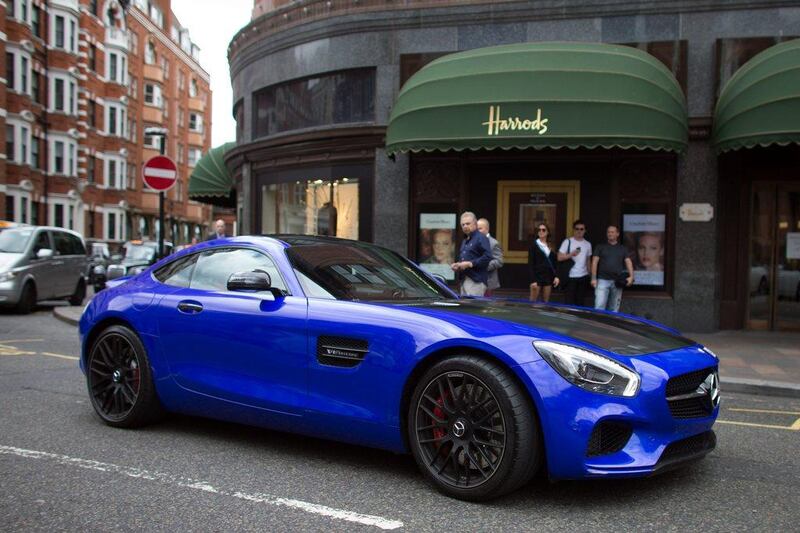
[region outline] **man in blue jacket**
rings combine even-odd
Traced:
[[[488,273],[488,266],[492,259],[491,248],[487,237],[477,230],[477,218],[474,213],[467,211],[460,216],[460,224],[466,238],[462,241],[459,256],[459,261],[450,266],[458,274],[461,280],[461,295],[483,297],[487,289]]]

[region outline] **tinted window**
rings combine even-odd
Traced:
[[[266,88],[253,95],[254,110],[253,134],[255,138],[286,131],[323,125],[362,122],[373,122],[375,113],[375,70],[371,68],[349,70],[283,83]]]
[[[83,243],[80,238],[74,235],[68,234],[68,237],[70,242],[73,255],[86,255],[86,250]]]
[[[162,283],[173,286],[184,287],[188,287],[191,279],[192,273],[198,257],[196,253],[172,262],[162,267],[154,273],[155,278]]]
[[[73,253],[72,249],[72,245],[68,234],[63,232],[57,231],[52,233],[55,245],[56,253],[58,255],[70,255]]]
[[[39,250],[44,249],[50,249],[51,247],[50,241],[48,237],[48,233],[45,231],[43,231],[38,233],[36,240],[33,247],[33,253],[36,254]]]
[[[249,249],[233,249],[228,248],[211,250],[200,254],[190,284],[193,289],[227,291],[227,282],[230,276],[235,273],[260,269],[270,274],[272,286],[283,290],[287,289],[272,259],[257,251]]]
[[[356,242],[350,243],[346,241],[312,242],[302,239],[283,238],[292,245],[287,254],[294,268],[302,274],[299,278],[309,296],[334,297],[338,299],[359,301],[439,299],[452,297],[412,263],[392,251]]]

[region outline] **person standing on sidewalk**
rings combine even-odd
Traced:
[[[487,219],[482,218],[477,221],[478,231],[485,235],[489,241],[492,258],[488,266],[488,273],[487,290],[484,296],[493,296],[493,291],[500,287],[499,278],[499,269],[503,266],[504,262],[503,252],[497,240],[490,235],[490,225]]]
[[[477,218],[474,213],[467,211],[460,216],[460,224],[466,238],[462,241],[459,256],[459,261],[452,264],[451,267],[461,279],[461,288],[460,292],[462,296],[474,296],[481,297],[485,295],[488,278],[488,266],[492,259],[490,245],[488,239],[477,230]]]
[[[555,252],[550,246],[550,235],[549,228],[545,222],[537,224],[537,232],[538,238],[529,246],[528,263],[531,280],[529,301],[536,302],[541,292],[544,303],[549,302],[552,288],[558,286],[560,281],[556,273],[556,264],[557,258]]]
[[[607,242],[597,246],[592,257],[591,274],[591,284],[595,289],[595,309],[618,311],[621,303],[623,287],[632,285],[634,278],[633,264],[628,255],[626,247],[619,243],[620,232],[617,226],[611,224],[607,229]]]
[[[572,259],[574,263],[570,269],[568,278],[565,285],[565,303],[573,305],[583,306],[585,302],[585,296],[590,285],[590,262],[592,255],[592,244],[585,239],[586,225],[582,220],[578,219],[573,224],[573,236],[564,240],[561,245],[557,257],[559,262],[566,261]]]

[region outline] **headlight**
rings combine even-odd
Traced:
[[[96,275],[104,275],[106,272],[105,267],[102,265],[97,265],[93,267],[93,273]]]
[[[632,397],[637,394],[640,384],[640,377],[636,372],[621,364],[608,358],[580,348],[564,344],[546,341],[536,341],[532,343],[538,352],[561,376],[574,385],[593,392],[617,396]]]
[[[8,271],[0,273],[0,282],[5,282],[13,280],[16,275],[16,273],[12,271]]]

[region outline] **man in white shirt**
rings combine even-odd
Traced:
[[[575,262],[569,272],[569,277],[566,284],[565,304],[584,306],[586,294],[590,285],[590,260],[592,256],[592,246],[590,242],[584,239],[586,228],[585,223],[579,219],[573,223],[573,237],[564,240],[559,249],[557,256],[559,262],[571,259]]]

